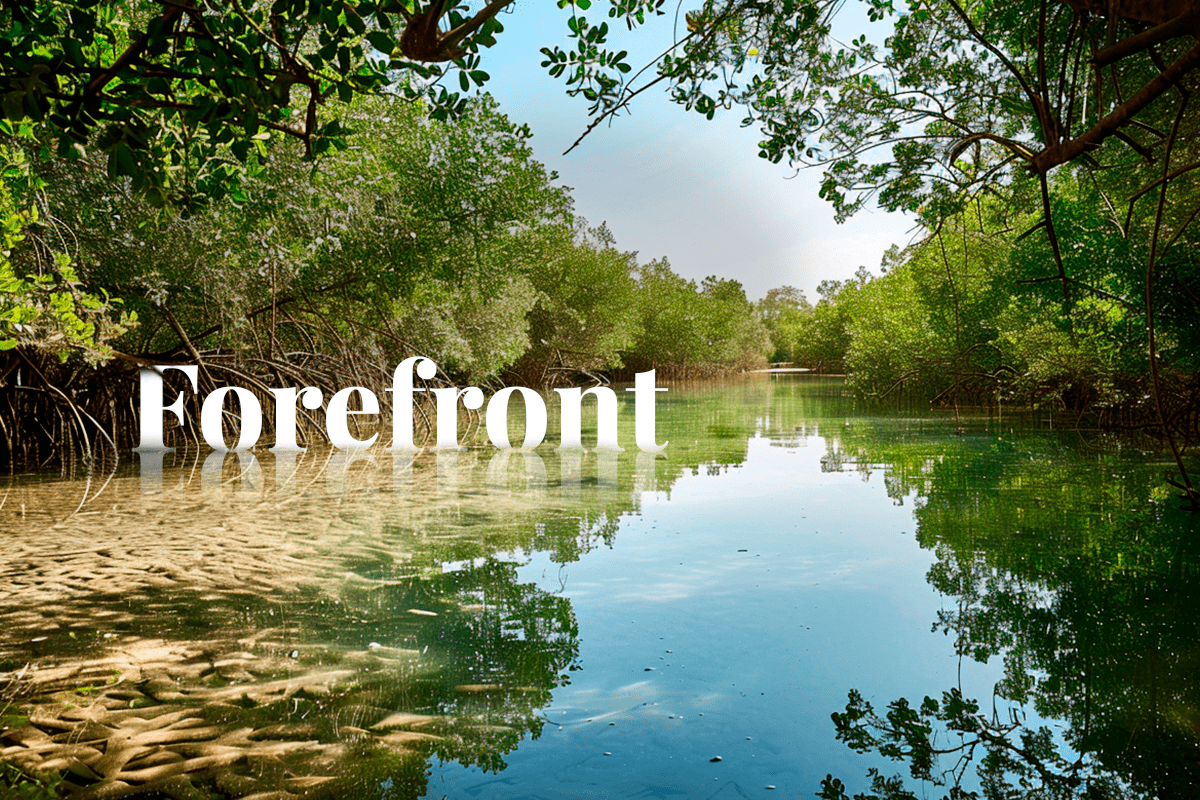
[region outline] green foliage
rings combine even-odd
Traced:
[[[998,335],[994,310],[1004,304],[1010,287],[1000,284],[995,263],[1005,256],[1004,240],[994,232],[1004,221],[966,213],[944,223],[941,228],[905,253],[894,255],[889,273],[867,284],[840,304],[849,306],[847,365],[853,376],[852,385],[861,393],[885,396],[904,386],[930,396],[976,391],[991,392],[1006,370],[1004,358],[994,342]]]
[[[101,3],[90,0],[19,0],[0,8],[0,119],[13,124],[36,123],[48,154],[74,159],[98,152],[110,177],[123,177],[151,203],[196,207],[236,189],[243,176],[256,174],[264,142],[273,136],[301,140],[309,157],[344,147],[354,128],[326,112],[327,101],[393,90],[428,101],[435,119],[452,119],[467,110],[467,93],[488,81],[479,53],[493,46],[504,27],[496,16],[513,0],[498,0],[472,12],[467,5],[437,0],[341,0],[163,4],[141,0]],[[591,3],[573,4],[567,30],[580,47],[562,56],[563,68],[630,72],[625,53],[605,47],[606,24],[593,29],[578,13]],[[609,14],[635,24],[658,11],[663,0],[614,0]],[[595,98],[595,89],[581,85],[573,89]]]
[[[501,114],[489,97],[470,101],[453,124],[430,119],[425,108],[394,97],[362,98],[343,112],[343,122],[371,134],[315,164],[276,142],[264,146],[257,176],[244,180],[229,203],[213,204],[190,213],[156,207],[127,183],[113,182],[94,160],[38,164],[56,224],[71,230],[88,283],[120,295],[143,324],[120,340],[125,352],[191,358],[194,352],[308,360],[329,357],[387,365],[415,352],[435,359],[448,373],[479,384],[511,371],[538,384],[619,367],[636,347],[644,309],[655,305],[635,278],[636,258],[618,249],[607,230],[591,230],[573,216],[571,196],[533,156],[528,131]],[[735,368],[765,349],[763,331],[738,284],[713,280],[678,297],[686,322],[658,330],[664,340],[692,350],[665,363]],[[13,252],[14,264],[33,264],[38,254],[28,245]]]
[[[558,224],[569,215],[569,199],[531,155],[524,132],[482,101],[473,104],[454,125],[428,120],[421,108],[396,99],[365,102],[348,113],[348,124],[372,125],[374,136],[313,168],[286,147],[269,147],[259,176],[239,187],[240,206],[215,205],[190,215],[156,209],[141,196],[81,162],[43,164],[56,218],[77,234],[80,258],[93,282],[120,292],[145,323],[125,344],[136,353],[188,353],[188,346],[262,352],[329,352],[344,341],[356,341],[358,353],[383,360],[411,347],[439,359],[463,374],[487,376],[522,353],[527,343],[523,320],[535,298],[516,240],[523,230]]]
[[[611,234],[605,227],[589,230],[577,226],[574,231],[563,226],[536,233],[521,244],[531,263],[530,278],[539,296],[529,316],[531,347],[522,360],[527,367],[526,372],[551,370],[587,372],[622,367],[623,355],[629,351],[640,331],[636,309],[638,288],[633,274],[637,264],[634,254],[619,251]],[[546,375],[531,375],[538,384],[549,382]]]
[[[4,796],[16,800],[54,800],[66,795],[65,781],[59,776],[37,776],[31,775],[4,761],[0,761],[0,787],[4,792]]]
[[[806,317],[813,313],[812,307],[802,293],[794,287],[785,286],[769,290],[765,297],[755,304],[755,310],[766,327],[774,350],[770,358],[772,362],[787,362],[793,360],[795,349],[803,336]]]
[[[1059,281],[1046,279],[1047,263],[1054,264],[1050,244],[1037,234],[1037,216],[990,200],[974,202],[907,250],[891,254],[882,278],[822,285],[823,298],[804,323],[795,354],[804,367],[843,363],[852,376],[851,385],[859,394],[885,398],[899,392],[944,402],[1053,404],[1081,410],[1137,403],[1139,378],[1149,369],[1145,346],[1145,270],[1136,234],[1118,232],[1091,184],[1082,184],[1065,175],[1053,185],[1052,201],[1059,236],[1072,244],[1062,252],[1075,294],[1071,302],[1063,303]],[[1160,272],[1158,291],[1172,299],[1171,311],[1160,314],[1160,364],[1177,371],[1194,370],[1198,355],[1195,316],[1181,313],[1187,302],[1192,262],[1177,247],[1167,253],[1177,270]]]
[[[51,352],[64,361],[77,352],[93,364],[111,357],[110,342],[136,325],[136,314],[120,311],[121,301],[109,297],[103,290],[92,292],[86,290],[69,257],[62,253],[51,253],[28,270],[19,269],[9,258],[13,249],[19,246],[40,219],[36,205],[20,210],[9,188],[10,183],[22,184],[27,181],[26,166],[19,154],[0,147],[0,158],[6,163],[0,178],[0,351],[21,347]]]
[[[767,328],[755,313],[739,282],[711,277],[705,279],[700,286],[677,275],[664,258],[638,268],[638,308],[642,330],[629,356],[634,363],[651,365],[679,375],[752,369],[764,366],[772,349]]]
[[[711,118],[716,109],[743,109],[745,124],[761,128],[760,156],[770,160],[824,167],[822,193],[843,219],[873,198],[889,209],[904,209],[920,215],[931,229],[984,192],[1020,184],[1027,173],[1042,175],[1062,164],[1121,166],[1143,182],[1159,173],[1153,153],[1163,151],[1174,110],[1169,103],[1148,104],[1132,98],[1144,86],[1147,98],[1160,97],[1196,68],[1196,61],[1181,57],[1192,43],[1181,27],[1160,37],[1153,55],[1136,35],[1151,18],[1123,8],[1127,18],[1112,18],[1083,6],[1043,0],[998,6],[985,2],[918,2],[905,5],[869,0],[861,3],[805,2],[756,3],[737,0],[708,0],[687,16],[687,34],[657,63],[657,78],[671,83],[674,100]],[[839,16],[864,11],[869,23],[848,37]],[[1101,41],[1115,53],[1102,70],[1086,66]],[[624,85],[613,103],[619,109],[637,90]],[[1155,23],[1167,22],[1171,11],[1163,9]],[[1190,114],[1182,131],[1195,127]]]
[[[792,332],[792,359],[800,366],[821,373],[843,373],[846,369],[846,356],[851,343],[850,325],[859,294],[873,279],[864,269],[860,268],[854,277],[845,281],[824,280],[817,288],[821,298],[810,313],[802,313],[795,318],[796,325]]]

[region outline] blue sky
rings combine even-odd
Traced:
[[[637,251],[642,262],[665,255],[679,274],[698,280],[710,274],[740,280],[753,300],[774,286],[795,285],[815,301],[817,284],[824,279],[845,279],[861,265],[878,274],[881,255],[892,244],[908,244],[913,221],[897,214],[865,210],[844,225],[835,224],[831,207],[818,197],[819,170],[804,170],[793,177],[792,169],[757,157],[758,130],[740,127],[741,114],[735,109],[710,121],[671,103],[665,93],[652,89],[637,98],[632,113],[596,130],[568,156],[561,155],[588,125],[586,101],[566,96],[562,82],[549,77],[541,67],[540,47],[566,40],[566,15],[553,0],[516,0],[511,12],[500,15],[505,28],[496,46],[483,54],[483,67],[493,77],[487,86],[510,117],[531,127],[536,155],[573,188],[577,210],[593,224],[607,222],[621,249]],[[628,36],[622,27],[612,38],[630,51],[630,62],[640,66],[672,42],[675,7],[667,4],[668,14]],[[597,1],[590,16],[601,20],[609,3]]]

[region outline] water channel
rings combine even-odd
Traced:
[[[296,457],[175,453],[158,466],[133,460],[113,473],[17,474],[0,489],[0,760],[27,771],[63,776],[74,797],[271,798],[795,798],[868,792],[881,797],[944,797],[954,787],[1008,797],[1194,797],[1200,784],[1200,520],[1181,511],[1161,480],[1165,464],[1144,440],[1076,429],[1071,419],[1008,413],[880,412],[852,402],[837,379],[781,375],[672,386],[658,401],[659,457],[636,451],[631,404],[621,410],[622,453],[542,448],[526,454],[483,447],[417,454],[309,452]]]

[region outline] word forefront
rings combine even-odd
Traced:
[[[351,416],[380,415],[380,400],[369,388],[355,386],[339,390],[326,402],[322,391],[314,386],[269,389],[275,400],[275,443],[271,451],[301,451],[296,441],[297,407],[315,410],[325,405],[326,432],[331,444],[338,449],[369,448],[379,439],[378,431],[368,439],[357,439],[348,428]],[[392,387],[385,390],[392,395],[392,450],[421,450],[413,441],[414,394],[429,391],[435,396],[436,448],[458,448],[458,403],[473,411],[484,406],[484,393],[477,387],[446,387],[427,389],[414,387],[414,374],[425,380],[433,379],[438,367],[432,360],[418,356],[405,359],[394,370]],[[243,451],[256,446],[261,435],[263,415],[258,396],[244,387],[228,386],[217,389],[205,396],[201,405],[200,430],[205,442],[214,450],[226,452]],[[193,392],[198,392],[198,365],[165,365],[140,370],[140,427],[139,452],[170,451],[164,444],[164,413],[171,412],[181,425],[185,423],[184,397],[180,393],[170,405],[165,405],[163,372],[173,369],[186,374]],[[597,401],[597,449],[623,450],[618,444],[618,399],[610,387],[579,388],[555,389],[560,399],[561,447],[581,447],[582,398],[591,394]],[[508,433],[508,407],[513,394],[521,394],[525,407],[525,433],[520,449],[535,448],[544,441],[548,424],[547,406],[541,394],[520,386],[501,389],[488,400],[485,415],[487,437],[496,448],[513,449]],[[669,442],[656,443],[655,395],[668,389],[655,386],[655,370],[635,374],[635,386],[629,389],[635,396],[635,440],[640,451],[660,452]],[[233,395],[238,402],[241,424],[237,441],[231,448],[225,439],[222,422],[227,395]],[[349,401],[357,394],[360,408],[351,409]]]

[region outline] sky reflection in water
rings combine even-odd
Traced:
[[[848,688],[858,686],[881,698],[924,692],[957,681],[958,660],[942,635],[929,632],[942,600],[923,580],[933,558],[913,541],[912,496],[901,504],[886,495],[881,473],[866,481],[860,473],[823,471],[826,441],[821,435],[791,435],[788,447],[761,431],[748,444],[745,461],[735,467],[681,477],[669,490],[643,496],[640,514],[623,520],[614,543],[562,568],[541,554],[530,555],[520,577],[571,599],[581,630],[580,671],[572,674],[570,685],[555,690],[544,737],[505,757],[509,768],[493,776],[477,770],[434,768],[428,796],[508,798],[760,796],[768,785],[808,796],[828,771],[862,775],[863,763],[833,740],[829,712],[843,707]],[[970,664],[964,679],[986,695],[999,674]]]

